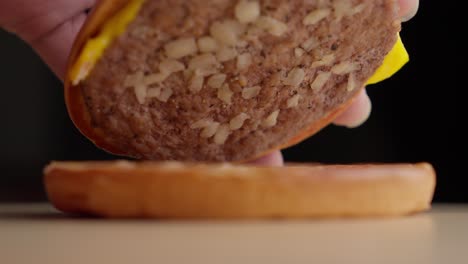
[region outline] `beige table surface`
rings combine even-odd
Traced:
[[[364,263],[468,263],[468,206],[458,206],[436,205],[430,212],[409,217],[389,219],[332,220],[270,221],[174,221],[152,220],[110,220],[83,218],[79,219],[69,218],[59,213],[46,204],[0,205],[0,264],[35,263],[62,264],[83,263],[201,263],[205,264],[216,263]]]

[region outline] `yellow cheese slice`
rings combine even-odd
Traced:
[[[390,77],[401,69],[409,60],[409,56],[400,37],[399,35],[395,44],[391,50],[386,56],[382,64],[376,71],[371,78],[368,79],[367,83],[368,85],[377,83],[382,81]]]
[[[127,26],[135,17],[143,4],[144,0],[134,0],[129,2],[126,6],[105,23],[100,33],[95,37],[87,41],[78,59],[70,71],[70,78],[73,85],[76,85],[87,77],[88,74],[94,66],[97,61],[102,55],[104,51],[114,39],[124,32]]]

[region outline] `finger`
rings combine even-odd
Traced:
[[[1,1],[0,8],[0,25],[6,29],[16,34],[32,46],[41,57],[60,78],[63,78],[67,58],[72,46],[72,44],[86,17],[85,11],[92,7],[95,3],[95,0],[83,0],[79,1],[61,0],[16,0],[14,1]]]
[[[364,88],[348,109],[344,113],[334,120],[335,125],[345,126],[350,128],[354,128],[359,126],[363,124],[367,120],[370,115],[371,111],[371,102]]]
[[[94,5],[95,0],[83,0],[79,1],[61,0],[7,0],[5,1],[0,1],[0,25],[9,31],[17,34],[23,39],[28,42],[31,42],[49,33],[73,17]]]
[[[283,156],[282,155],[280,151],[275,151],[273,152],[268,154],[264,156],[253,161],[248,162],[247,164],[253,165],[268,166],[283,166],[284,164]]]
[[[62,81],[64,77],[66,70],[67,59],[75,38],[84,23],[86,19],[86,14],[84,13],[79,14],[60,26],[49,34],[31,43],[31,45],[51,69]]]
[[[411,18],[415,16],[418,10],[419,6],[419,0],[399,0],[399,10],[400,18],[401,16],[403,22],[410,20]]]

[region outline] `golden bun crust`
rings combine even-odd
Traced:
[[[60,210],[69,213],[81,213],[114,218],[219,218],[230,219],[247,218],[378,217],[399,216],[424,211],[430,208],[435,186],[435,171],[429,163],[407,164],[375,164],[341,165],[297,164],[281,167],[269,167],[235,166],[227,164],[190,164],[175,162],[141,162],[116,161],[112,162],[53,162],[45,168],[45,184],[50,201]]]

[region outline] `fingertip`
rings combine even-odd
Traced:
[[[408,21],[415,16],[419,8],[419,0],[399,0],[399,13],[402,20],[402,22],[404,22]]]
[[[280,151],[275,151],[270,153],[255,160],[249,162],[246,164],[252,165],[269,166],[280,167],[284,165],[284,160],[282,155]]]
[[[333,122],[335,125],[342,126],[350,128],[355,128],[363,124],[369,117],[371,113],[372,106],[371,101],[364,88],[360,93],[355,100],[348,109]]]

